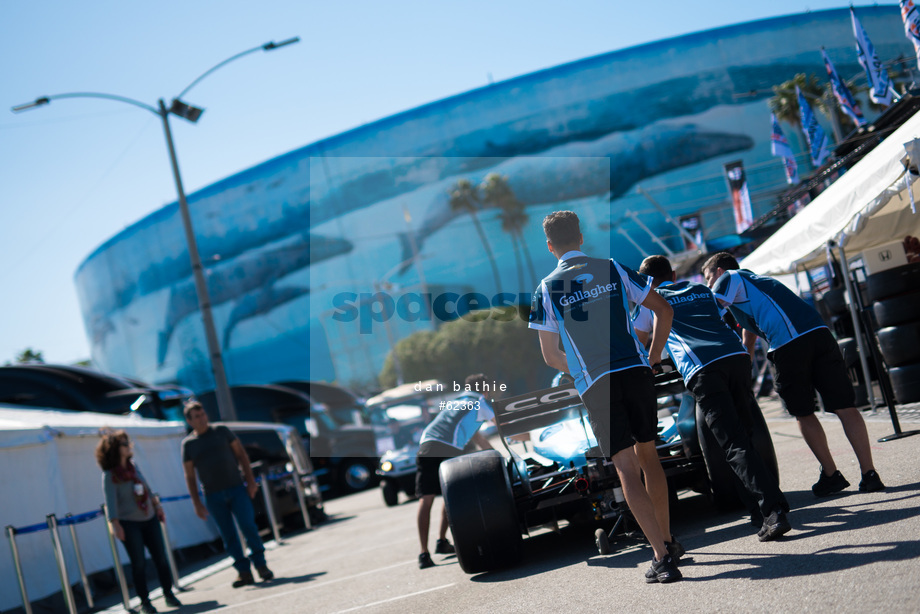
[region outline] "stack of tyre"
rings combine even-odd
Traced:
[[[868,391],[863,373],[860,367],[858,344],[855,338],[855,330],[847,302],[845,288],[841,287],[827,290],[815,305],[825,322],[837,337],[839,346],[844,358],[849,376],[856,395],[856,406],[862,406],[868,405]],[[877,377],[870,364],[870,374],[873,378]]]
[[[867,293],[872,305],[877,327],[876,332],[881,353],[888,368],[894,394],[897,402],[902,404],[920,401],[920,263],[911,263],[876,273],[867,277]]]

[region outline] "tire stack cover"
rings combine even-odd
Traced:
[[[897,402],[903,404],[920,401],[920,263],[911,263],[868,276],[866,283],[868,295],[873,304],[873,313],[878,324],[877,336],[881,352],[887,366]]]

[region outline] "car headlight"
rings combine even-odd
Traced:
[[[389,461],[383,461],[380,466],[382,472],[391,472],[394,468],[393,464]]]

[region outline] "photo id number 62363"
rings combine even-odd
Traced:
[[[480,400],[474,401],[446,401],[444,409],[451,410],[480,410]]]

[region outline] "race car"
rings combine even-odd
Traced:
[[[571,383],[515,397],[492,401],[496,426],[508,456],[491,449],[446,460],[440,467],[440,482],[460,568],[471,574],[513,566],[521,558],[523,536],[536,527],[559,526],[559,522],[591,522],[599,526],[594,534],[599,553],[609,553],[609,539],[632,520],[614,467],[609,458],[602,458],[591,432],[585,408]],[[678,490],[691,489],[710,495],[717,507],[724,509],[740,506],[740,484],[725,460],[724,455],[699,413],[692,396],[686,393],[678,373],[673,371],[655,376],[660,405],[658,453],[674,499]],[[752,441],[767,463],[778,474],[775,453],[763,415],[755,411]],[[509,437],[530,433],[535,453],[519,454],[508,442]]]

